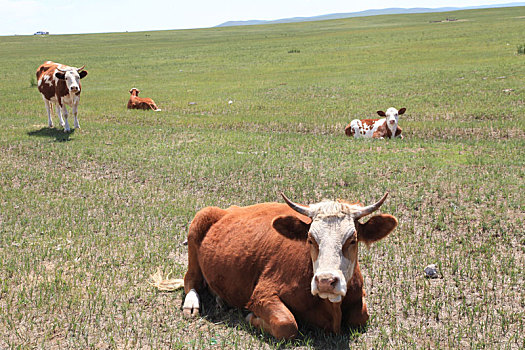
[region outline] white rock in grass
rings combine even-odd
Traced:
[[[435,264],[431,264],[424,268],[425,276],[428,278],[438,278],[438,274],[436,265]]]

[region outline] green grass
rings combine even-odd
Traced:
[[[525,347],[525,302],[523,268],[525,264],[525,125],[524,98],[525,56],[515,52],[523,40],[525,7],[429,14],[382,16],[307,23],[174,31],[80,35],[0,37],[0,348],[302,348],[493,348],[516,349]],[[332,335],[301,325],[301,336],[292,342],[278,342],[245,324],[243,311],[218,309],[212,297],[204,297],[205,317],[190,321],[181,318],[182,292],[160,294],[146,283],[157,267],[182,277],[186,268],[187,249],[182,244],[194,213],[205,206],[247,205],[267,201],[280,201],[281,190],[296,202],[315,202],[327,197],[370,202],[389,190],[390,195],[381,212],[394,214],[401,224],[391,236],[369,249],[361,248],[360,258],[371,319],[366,329]],[[89,74],[84,80],[79,119],[82,128],[70,134],[47,128],[47,112],[32,79],[38,66],[47,59],[78,66],[85,64]],[[374,117],[377,109],[408,107],[400,120],[405,140],[354,140],[344,136],[344,126],[355,117]],[[129,111],[125,108],[131,87],[140,88],[143,96],[153,97],[163,112]],[[442,279],[424,279],[423,268],[436,262]],[[429,23],[449,17],[458,18],[456,22]]]

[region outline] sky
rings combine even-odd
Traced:
[[[250,20],[270,20],[293,17],[307,17],[335,13],[355,12],[370,9],[379,9],[395,7],[407,8],[422,7],[430,8],[449,7],[460,7],[510,3],[518,0],[376,0],[358,1],[336,0],[184,0],[15,0],[0,0],[0,35],[27,35],[39,31],[48,31],[52,34],[92,33],[202,28],[215,26],[227,21]]]

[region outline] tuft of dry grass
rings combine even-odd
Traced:
[[[149,284],[154,287],[161,291],[169,291],[169,292],[177,290],[184,287],[184,279],[170,279],[171,272],[164,278],[160,268],[160,266],[155,273],[151,275],[148,281]]]

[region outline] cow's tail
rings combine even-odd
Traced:
[[[210,228],[225,215],[228,214],[226,210],[215,207],[206,207],[197,213],[191,223],[189,229],[188,238],[185,242],[188,246],[188,271],[185,278],[188,285],[186,292],[193,288],[200,286],[204,281],[197,257],[197,250]],[[151,285],[162,291],[173,291],[185,287],[184,279],[169,279],[170,274],[164,277],[159,267],[155,274],[151,275],[148,282]]]
[[[160,268],[158,268],[155,274],[150,275],[148,282],[151,286],[155,287],[161,291],[174,291],[184,287],[184,279],[170,279],[170,273],[164,277],[162,273]]]

